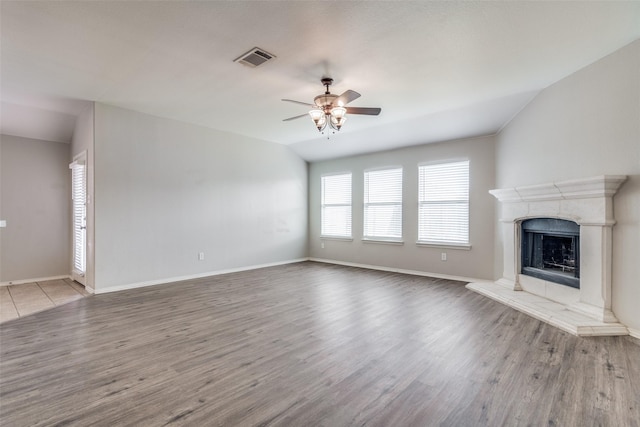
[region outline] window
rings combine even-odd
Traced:
[[[402,168],[365,171],[364,176],[364,230],[363,235],[364,239],[379,240],[400,241],[402,237]]]
[[[427,165],[419,166],[419,198],[418,243],[468,246],[469,242],[469,160],[457,162]]]
[[[87,208],[86,204],[87,198],[86,167],[86,152],[84,152],[74,158],[74,162],[69,165],[72,177],[72,209],[73,221],[72,225],[73,229],[73,258],[72,279],[80,282],[84,284],[84,277],[86,269],[86,224]]]
[[[346,174],[332,175],[321,176],[321,235],[328,237],[337,237],[352,238],[352,217],[351,194],[352,176],[350,172]]]

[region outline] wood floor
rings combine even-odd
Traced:
[[[8,321],[16,318],[28,315],[79,299],[90,294],[83,288],[83,286],[69,279],[62,279],[58,280],[51,280],[7,286],[0,286],[0,322]]]
[[[153,426],[176,425],[209,426],[364,426],[638,426],[640,421],[640,341],[630,337],[577,338],[464,288],[464,283],[309,262],[301,263],[90,297],[0,324],[0,426]]]

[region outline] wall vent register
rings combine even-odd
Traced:
[[[254,68],[265,63],[266,62],[275,58],[275,55],[271,54],[267,52],[263,49],[255,47],[234,60],[234,61],[250,67]]]

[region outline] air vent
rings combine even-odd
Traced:
[[[275,56],[258,47],[255,47],[249,51],[234,60],[234,61],[253,68],[258,66],[276,57]]]

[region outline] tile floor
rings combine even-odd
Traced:
[[[90,295],[83,286],[69,279],[61,279],[59,280],[53,280],[6,286],[0,286],[0,323],[47,309]]]

